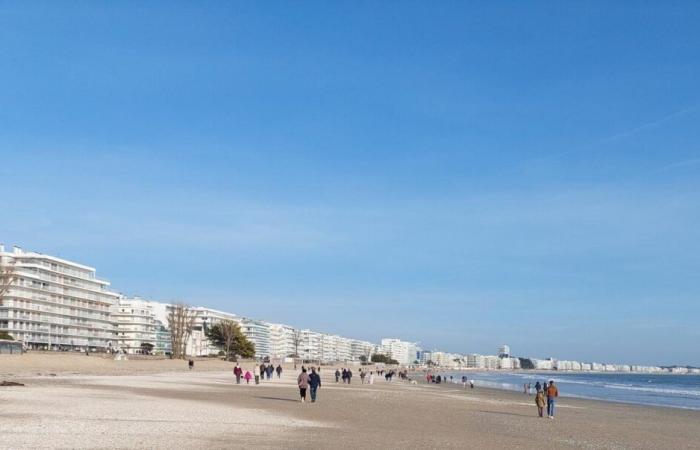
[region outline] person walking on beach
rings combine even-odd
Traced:
[[[558,390],[555,385],[553,380],[550,380],[549,385],[546,392],[547,394],[547,411],[549,419],[554,419],[555,409],[555,401],[558,396]]]
[[[369,375],[368,384],[373,385],[374,381],[374,375],[372,370]]]
[[[189,370],[192,370],[194,367],[194,363],[193,359],[189,359],[188,366],[189,366]]]
[[[245,381],[246,379],[246,384],[249,384],[252,377],[250,371],[246,371],[244,377]]]
[[[341,374],[339,370],[340,369],[336,369],[335,374],[335,380],[337,384],[339,381],[339,377],[340,379]]]
[[[256,365],[254,367],[254,376],[255,384],[258,385],[260,381],[260,374],[261,376],[260,367]]]
[[[351,382],[352,375],[353,375],[351,370],[349,369],[348,368],[346,376],[347,378],[347,384],[350,384]]]
[[[301,403],[304,403],[306,398],[306,391],[309,385],[309,377],[305,368],[302,368],[302,372],[300,374],[297,379],[300,395]]]
[[[311,373],[309,376],[308,383],[309,384],[311,401],[312,403],[316,401],[317,391],[321,386],[321,377],[312,366]]]
[[[240,384],[242,372],[242,370],[239,364],[237,363],[233,370],[233,374],[235,375],[236,379],[236,384]]]
[[[276,371],[279,380],[280,377],[281,379],[281,374],[283,370],[281,364],[277,366]]]
[[[360,372],[361,384],[364,384],[366,375],[366,372],[361,369],[360,368]]]
[[[543,417],[544,409],[546,404],[546,400],[544,391],[542,390],[538,390],[535,398],[535,402],[538,410],[538,414],[541,419]]]

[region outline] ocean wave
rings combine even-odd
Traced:
[[[700,390],[669,389],[659,388],[641,387],[628,385],[616,384],[605,384],[603,387],[611,389],[615,389],[654,393],[658,394],[669,395],[682,395],[700,397]]]

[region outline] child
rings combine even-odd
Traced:
[[[535,402],[537,406],[539,417],[541,418],[543,417],[543,413],[546,403],[546,399],[544,391],[540,390],[538,390],[536,395]]]
[[[246,371],[245,376],[244,374],[245,381],[246,379],[246,384],[249,384],[252,377],[250,371]]]

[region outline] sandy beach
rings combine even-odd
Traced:
[[[0,449],[74,448],[231,448],[245,445],[260,448],[552,448],[623,449],[698,448],[700,440],[700,411],[647,407],[561,398],[555,420],[537,418],[533,398],[517,393],[484,389],[465,390],[458,386],[414,385],[398,381],[388,382],[377,376],[374,386],[362,385],[357,375],[351,385],[335,384],[330,366],[322,369],[323,386],[317,403],[299,404],[294,371],[288,367],[281,378],[255,385],[236,385],[231,371],[233,363],[213,360],[197,361],[193,371],[188,370],[184,361],[158,360],[115,361],[94,356],[31,354],[0,358],[0,380],[23,382],[26,386],[0,387]]]

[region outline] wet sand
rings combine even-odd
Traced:
[[[236,385],[231,372],[232,364],[221,361],[197,361],[194,371],[190,372],[183,361],[127,361],[118,372],[110,372],[111,362],[90,363],[93,375],[72,374],[81,363],[71,359],[71,370],[60,372],[54,359],[39,376],[33,359],[11,361],[0,357],[0,379],[25,382],[25,387],[0,387],[0,449],[33,448],[232,448],[244,445],[259,448],[552,448],[621,449],[699,448],[700,442],[700,412],[561,398],[555,420],[537,418],[533,397],[517,393],[485,389],[463,389],[459,386],[413,385],[397,381],[388,383],[377,377],[374,386],[362,385],[356,375],[351,385],[335,384],[331,368],[322,369],[324,383],[317,403],[299,404],[293,369],[286,370],[281,380],[263,381],[261,385]],[[172,363],[166,373],[156,373]]]

